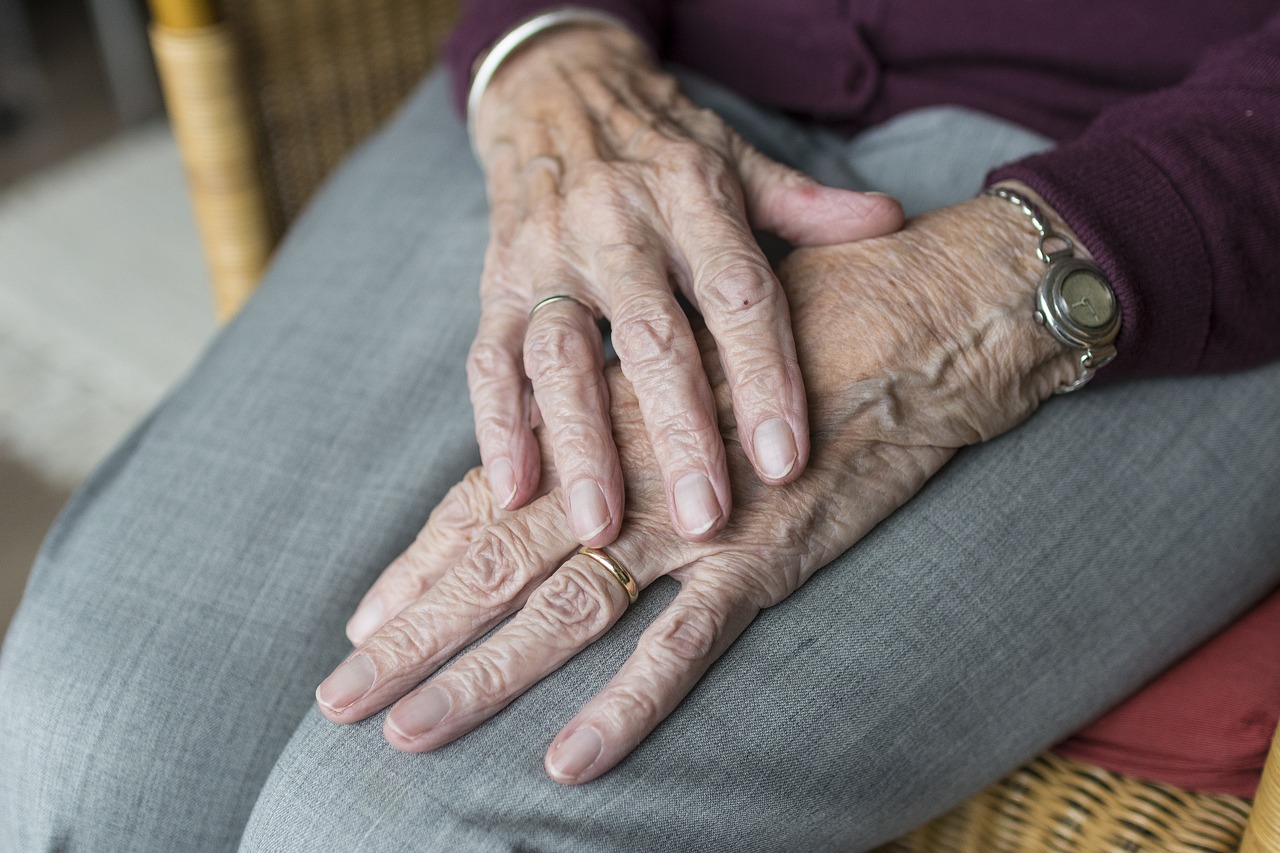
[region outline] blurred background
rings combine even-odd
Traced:
[[[42,537],[73,490],[111,448],[186,371],[215,330],[214,314],[178,154],[165,119],[146,35],[146,12],[143,0],[0,0],[0,634],[6,627]]]

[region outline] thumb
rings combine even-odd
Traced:
[[[825,186],[798,171],[777,163],[744,143],[739,150],[738,163],[749,221],[754,228],[776,234],[796,246],[818,246],[845,243],[885,235],[898,230],[903,224],[903,210],[895,198],[879,193],[868,193]]]

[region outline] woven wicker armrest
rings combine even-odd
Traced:
[[[1273,740],[1253,807],[1253,811],[1241,849],[1241,853],[1277,853],[1280,849],[1280,727]]]
[[[1043,853],[1047,851],[1096,853],[1235,853],[1250,818],[1250,803],[1237,797],[1190,793],[1171,786],[1134,779],[1047,752],[958,807],[881,849],[877,853]]]
[[[168,109],[184,162],[220,319],[230,318],[253,291],[278,240],[328,174],[346,154],[389,116],[433,63],[438,48],[457,16],[457,0],[152,0],[152,42]]]

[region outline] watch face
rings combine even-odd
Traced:
[[[1115,303],[1112,291],[1108,284],[1090,269],[1080,269],[1073,272],[1066,277],[1061,286],[1060,297],[1066,313],[1072,322],[1084,328],[1096,329],[1104,327],[1112,321],[1115,313]]]
[[[1083,348],[1108,345],[1115,341],[1121,321],[1119,304],[1104,272],[1090,261],[1078,258],[1059,258],[1053,260],[1046,269],[1036,296],[1037,314],[1047,329],[1063,343]]]

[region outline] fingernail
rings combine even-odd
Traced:
[[[761,423],[756,429],[753,439],[756,459],[762,473],[773,479],[780,479],[786,476],[794,467],[797,457],[797,450],[794,436],[788,424],[780,418],[772,418]]]
[[[317,689],[316,697],[319,702],[334,711],[342,711],[364,695],[372,687],[375,677],[375,671],[372,661],[363,654],[350,658],[331,674]]]
[[[388,724],[405,738],[415,738],[427,732],[438,724],[448,712],[451,706],[450,694],[438,687],[430,686],[401,703],[388,716]]]
[[[384,622],[384,608],[379,596],[374,595],[365,599],[357,609],[347,624],[346,633],[350,641],[355,645],[361,644],[379,628]]]
[[[581,480],[572,487],[570,494],[570,515],[575,534],[579,541],[590,540],[600,533],[610,522],[607,504],[599,486],[593,480]]]
[[[864,191],[863,194],[870,196],[891,198],[892,196],[886,193],[877,191]]]
[[[711,528],[721,516],[721,509],[713,489],[707,477],[701,473],[692,472],[680,478],[674,486],[674,499],[677,517],[682,528],[689,534],[700,534]]]
[[[567,779],[573,779],[579,776],[594,763],[601,753],[603,745],[601,737],[594,729],[584,726],[576,731],[565,741],[558,746],[548,760],[549,769],[556,776]]]
[[[490,463],[487,470],[491,491],[498,500],[501,507],[508,508],[515,496],[516,488],[514,473],[511,463],[505,458],[499,458]]]

